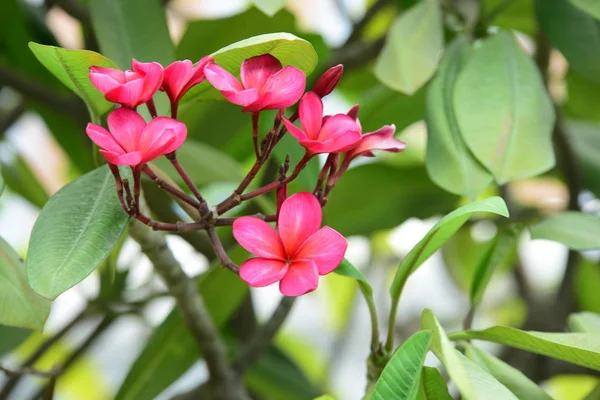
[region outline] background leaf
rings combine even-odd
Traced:
[[[458,125],[466,143],[475,156],[494,176],[497,182],[501,184],[514,180],[534,176],[553,167],[555,162],[551,138],[555,118],[553,105],[545,89],[537,68],[533,62],[522,50],[511,33],[500,32],[485,41],[481,47],[477,49],[461,73],[456,84],[454,103]]]
[[[42,330],[50,311],[50,301],[41,297],[34,291],[28,285],[25,274],[25,266],[23,261],[4,239],[0,238],[0,324],[17,327],[21,327]],[[2,337],[2,341],[6,340]]]
[[[114,180],[109,168],[105,165],[81,177],[62,188],[46,203],[34,225],[30,241],[26,266],[27,278],[32,288],[44,297],[53,299],[85,278],[103,262],[117,243],[127,224],[129,217],[123,210],[117,198]]]
[[[421,390],[418,399],[421,400],[452,400],[452,396],[448,393],[448,388],[438,369],[430,367],[423,367],[421,379]]]
[[[600,314],[595,313],[591,312],[578,312],[580,313],[570,314],[568,321],[568,325],[571,331],[575,332],[586,333],[593,333],[600,334]]]
[[[564,244],[572,249],[579,250],[587,250],[600,249],[600,218],[593,215],[580,212],[566,211],[547,218],[539,223],[530,228],[532,239],[543,239],[556,241]]]
[[[566,134],[575,154],[577,167],[580,172],[583,187],[593,192],[596,196],[600,196],[600,181],[598,177],[600,174],[600,122],[567,121],[565,125]],[[600,118],[600,102],[597,109]],[[600,90],[598,93],[598,99],[600,99]]]
[[[594,0],[570,0],[571,3],[580,9],[584,11],[597,19],[600,19],[600,3]]]
[[[385,400],[395,398],[399,399],[412,400],[417,399],[421,377],[422,366],[429,348],[432,336],[431,331],[420,331],[415,334],[405,341],[394,353],[386,365],[375,385],[371,399],[376,400]]]
[[[384,47],[378,57],[375,66],[375,73],[378,79],[391,88],[407,94],[414,94],[434,73],[444,48],[441,12],[438,0],[424,0],[402,14],[395,20],[388,33]]]

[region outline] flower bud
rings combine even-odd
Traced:
[[[340,64],[330,68],[326,71],[319,77],[317,81],[313,87],[312,92],[316,93],[319,97],[323,98],[332,92],[338,84],[342,76],[343,72],[343,66],[344,65]]]

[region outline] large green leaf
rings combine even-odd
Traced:
[[[418,400],[452,400],[452,397],[449,393],[446,383],[437,368],[427,367],[423,367],[421,382],[421,391],[420,389]]]
[[[600,84],[600,22],[585,12],[572,5],[569,0],[535,0],[536,11],[541,29],[553,47],[557,48],[568,60],[570,68],[590,80]]]
[[[388,33],[385,44],[376,62],[375,71],[376,77],[389,87],[404,93],[410,94],[414,93],[431,78],[435,71],[444,47],[443,38],[443,29],[439,0],[424,0],[400,15],[393,23]]]
[[[455,210],[436,223],[420,242],[409,252],[399,265],[392,284],[390,290],[393,299],[397,300],[407,279],[417,268],[435,252],[470,218],[473,213],[480,212],[485,212],[492,213],[508,217],[508,211],[504,202],[500,197],[492,197],[487,199],[468,204]]]
[[[307,75],[312,72],[317,63],[317,54],[311,43],[290,33],[269,33],[242,40],[225,47],[211,54],[217,64],[234,74],[239,74],[241,63],[245,60],[252,57],[265,54],[270,54],[277,58],[284,66],[291,65],[299,69]],[[207,99],[220,99],[224,98],[206,81],[191,89],[183,99],[183,103]]]
[[[589,250],[600,249],[600,218],[593,215],[580,212],[570,211],[566,211],[547,218],[530,228],[532,239],[543,239],[556,241],[564,244],[572,249],[579,250]]]
[[[21,327],[42,330],[50,311],[50,301],[40,296],[34,291],[29,286],[26,279],[24,262],[10,245],[0,238],[0,324],[17,327]]]
[[[600,370],[600,334],[574,333],[555,333],[524,331],[509,327],[497,326],[481,331],[466,331],[449,334],[450,340],[484,340],[502,344],[554,358],[593,369]]]
[[[77,179],[61,189],[44,206],[33,228],[30,241],[26,266],[27,278],[32,288],[45,297],[52,299],[81,281],[100,265],[118,242],[127,224],[129,217],[123,210],[117,198],[114,179],[107,165],[103,166]]]
[[[595,18],[600,20],[600,2],[593,0],[570,0],[571,3],[580,9],[584,11]]]
[[[516,400],[517,398],[504,386],[482,368],[468,359],[461,353],[454,349],[439,322],[431,310],[425,309],[422,314],[421,319],[421,323],[422,329],[427,329],[433,331],[433,337],[431,349],[437,357],[444,365],[453,383],[456,385],[463,396],[468,399],[487,400]]]
[[[40,62],[55,76],[66,86],[79,96],[87,105],[93,120],[98,118],[112,108],[114,104],[107,101],[102,93],[93,86],[89,78],[89,68],[92,66],[98,66],[108,68],[118,68],[115,63],[100,54],[91,51],[83,50],[69,50],[53,46],[48,46],[30,42],[29,46],[31,50]]]
[[[493,376],[513,393],[520,400],[552,400],[552,398],[537,385],[524,375],[522,372],[497,358],[473,346],[468,345],[466,353],[467,357],[484,369]]]
[[[570,330],[574,332],[589,333],[600,333],[600,314],[595,313],[591,312],[581,312],[579,313],[571,314],[568,319],[568,323]]]
[[[482,258],[476,267],[471,286],[470,295],[470,300],[473,305],[479,305],[487,286],[490,281],[495,270],[500,267],[508,264],[515,257],[517,243],[521,229],[516,227],[501,230],[494,240],[493,244]]]
[[[240,182],[244,175],[244,172],[239,164],[224,153],[217,149],[192,140],[187,140],[177,152],[177,157],[183,167],[185,168],[193,182],[197,185],[203,185],[218,182]],[[171,178],[175,180],[179,185],[184,185],[183,180],[166,158],[160,158],[153,162],[163,171],[167,172]]]
[[[9,189],[18,194],[34,205],[40,208],[43,207],[49,198],[49,196],[46,191],[41,185],[38,179],[33,173],[26,160],[20,154],[16,154],[12,159],[6,160],[0,160],[2,174],[3,180]]]
[[[475,158],[465,143],[456,119],[453,97],[456,79],[471,53],[471,47],[467,37],[460,36],[449,46],[435,79],[430,84],[427,97],[427,129],[428,133],[426,162],[427,170],[432,180],[439,186],[452,193],[466,196],[472,199],[476,198],[493,180],[491,175]]]
[[[494,176],[497,182],[501,184],[518,179],[534,176],[553,167],[555,162],[551,138],[555,118],[553,105],[546,91],[538,70],[534,63],[523,51],[510,32],[500,32],[485,41],[481,47],[477,49],[461,73],[456,84],[454,99],[454,106],[459,127],[465,141],[474,155]]]
[[[114,61],[122,68],[130,68],[132,57],[142,62],[157,61],[165,66],[175,60],[175,49],[171,39],[167,25],[164,6],[162,0],[88,0],[93,27],[101,49],[102,53]]]
[[[422,367],[431,342],[432,336],[431,331],[420,331],[415,334],[405,341],[394,353],[386,365],[375,385],[371,399],[376,400],[385,400],[395,398],[409,400],[414,400],[418,398]]]
[[[453,207],[457,198],[440,189],[430,181],[423,167],[397,167],[380,164],[370,164],[353,168],[346,172],[332,192],[327,205],[324,210],[326,223],[345,235],[368,235],[378,230],[394,228],[411,217],[427,218],[433,215],[446,212]]]
[[[175,308],[154,332],[129,371],[116,397],[117,400],[132,399],[153,399],[176,380],[198,360],[198,352],[196,342],[186,326],[179,311]],[[202,296],[207,309],[217,327],[222,327],[248,293],[248,286],[237,276],[229,271],[219,267],[215,267],[201,277],[198,282],[198,288]]]

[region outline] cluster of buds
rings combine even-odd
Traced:
[[[347,245],[346,239],[330,227],[321,227],[322,207],[326,205],[328,196],[353,159],[359,156],[373,156],[372,150],[401,151],[406,147],[403,142],[394,139],[395,126],[385,126],[374,132],[362,134],[357,105],[346,114],[324,116],[322,98],[331,93],[340,81],[343,69],[341,65],[330,68],[317,81],[310,92],[305,93],[306,77],[303,72],[292,66],[284,66],[270,53],[245,60],[240,67],[240,80],[214,62],[212,56],[205,57],[195,64],[188,60],[174,62],[165,68],[156,62],[142,63],[133,60],[131,70],[124,71],[95,67],[90,68],[90,81],[110,101],[120,105],[107,118],[108,129],[89,123],[86,130],[91,140],[98,145],[115,178],[118,197],[125,212],[154,229],[169,231],[206,230],[222,264],[240,275],[243,280],[253,287],[260,287],[279,282],[283,295],[296,296],[315,290],[318,284],[318,277],[334,270],[343,259]],[[230,102],[242,106],[242,111],[250,113],[252,121],[252,140],[256,159],[249,172],[231,195],[218,204],[210,207],[177,158],[176,152],[187,138],[187,126],[176,119],[179,102],[189,89],[206,80]],[[198,210],[200,217],[197,221],[170,223],[155,221],[140,210],[141,178],[143,173],[178,200]],[[287,132],[294,136],[305,149],[305,155],[290,172],[289,159],[281,166],[276,180],[251,192],[246,190],[270,157],[273,150]],[[223,214],[245,201],[270,192],[276,192],[278,214],[224,218]],[[312,193],[304,192],[287,196],[288,184],[298,176],[312,158],[319,154],[328,154]],[[228,257],[215,231],[215,227],[233,225],[233,235],[241,246],[256,256],[237,267]],[[160,178],[147,163],[165,155],[188,187],[191,195]],[[168,95],[171,106],[170,117],[157,115],[153,97],[159,89]],[[272,128],[262,136],[259,130],[259,115],[264,110],[277,110]],[[117,166],[130,166],[133,172],[133,185],[121,177]],[[153,119],[147,123],[135,110],[145,103]],[[299,102],[299,109],[286,118],[286,109]],[[293,124],[299,118],[301,127]],[[277,230],[268,223],[276,222]]]

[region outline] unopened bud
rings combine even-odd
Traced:
[[[349,116],[356,121],[358,120],[359,106],[357,103],[355,106],[354,106],[348,111],[347,115]]]
[[[330,68],[321,75],[313,87],[312,92],[316,93],[319,97],[323,98],[332,92],[338,84],[342,76],[343,72],[343,65],[340,64]]]
[[[276,192],[277,208],[277,216],[279,216],[279,213],[282,205],[285,200],[287,199],[288,195],[288,184],[284,184],[279,187],[278,187]]]

